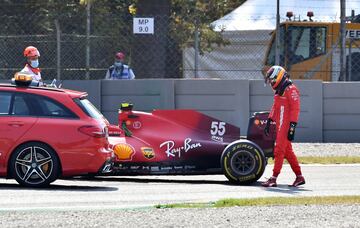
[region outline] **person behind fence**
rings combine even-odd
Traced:
[[[115,80],[118,79],[133,79],[136,77],[135,76],[132,70],[128,65],[124,64],[125,56],[125,54],[121,52],[117,52],[115,56],[115,60],[113,65],[109,67],[109,68],[106,73],[105,79]]]
[[[262,186],[267,187],[276,187],[277,185],[276,179],[280,173],[283,163],[284,158],[288,161],[292,169],[296,176],[295,180],[291,186],[296,187],[305,184],[305,180],[302,174],[301,169],[296,156],[292,148],[291,140],[293,141],[300,111],[300,96],[299,91],[297,88],[289,78],[289,76],[283,67],[279,66],[273,66],[266,72],[265,82],[270,84],[275,94],[274,97],[274,102],[264,130],[265,135],[269,136],[271,122],[276,121],[276,138],[274,152],[274,162],[273,175],[267,181],[262,183]]]
[[[26,47],[23,53],[23,54],[26,59],[26,63],[24,67],[20,72],[23,73],[25,73],[32,76],[33,81],[38,82],[40,86],[41,85],[43,84],[39,66],[39,60],[40,54],[37,48],[33,46],[30,46]]]

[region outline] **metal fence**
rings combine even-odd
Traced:
[[[211,52],[196,53],[195,48],[187,48],[183,50],[184,71],[183,73],[185,78],[212,78],[235,79],[263,79],[262,71],[264,60],[271,37],[270,30],[262,30],[258,31],[227,31],[222,33],[222,37],[228,44],[220,46],[213,44]],[[197,67],[195,63],[196,54],[198,56]]]
[[[113,65],[115,53],[122,50],[126,56],[126,62],[133,70],[137,78],[177,78],[181,77],[182,58],[178,43],[173,38],[166,28],[169,27],[169,17],[153,15],[146,16],[154,18],[155,24],[154,34],[133,34],[133,17],[129,14],[116,14],[110,13],[90,14],[89,33],[86,29],[89,18],[86,13],[85,7],[77,13],[69,15],[64,14],[48,17],[37,13],[22,15],[23,21],[14,21],[12,15],[0,16],[3,23],[0,27],[0,79],[7,79],[12,77],[15,73],[23,68],[26,60],[23,56],[24,48],[31,45],[38,48],[41,55],[39,61],[43,79],[48,80],[55,78],[62,80],[103,79],[109,66]],[[42,21],[44,27],[35,27],[27,29],[35,21]]]
[[[37,47],[41,52],[40,63],[43,79],[50,79],[55,78],[63,80],[101,79],[105,77],[106,70],[113,62],[114,55],[118,50],[126,53],[126,61],[134,71],[137,78],[212,78],[235,79],[261,79],[264,66],[274,64],[274,49],[271,45],[271,30],[241,31],[226,31],[221,33],[222,41],[221,45],[214,44],[208,45],[202,30],[195,36],[196,32],[184,45],[183,40],[178,40],[174,33],[182,33],[182,31],[172,31],[172,18],[167,16],[147,15],[154,18],[154,34],[133,34],[133,16],[129,14],[105,12],[88,14],[85,6],[74,12],[50,15],[37,12],[16,17],[16,12],[4,12],[0,17],[1,21],[0,28],[0,79],[7,79],[12,77],[14,73],[22,68],[25,62],[22,52],[26,46],[32,45]],[[295,75],[304,78],[325,78],[332,81],[343,80],[340,76],[340,52],[338,34],[330,34],[325,27],[314,28],[310,27],[293,28],[282,32],[280,62]],[[360,80],[360,42],[354,38],[347,40],[346,55],[346,80]],[[200,48],[204,46],[208,46],[207,51]],[[328,39],[332,40],[329,45]]]
[[[348,33],[345,48],[346,61],[345,78],[340,76],[340,34],[328,31],[334,27],[331,23],[321,26],[311,26],[308,21],[307,26],[288,26],[286,30],[283,27],[280,34],[280,65],[284,66],[294,78],[307,79],[322,79],[328,81],[360,81],[360,36],[352,38]],[[213,51],[198,54],[199,61],[195,61],[196,57],[196,52],[194,48],[189,48],[184,50],[184,77],[189,78],[197,77],[202,78],[248,79],[262,79],[264,71],[270,66],[275,64],[275,41],[271,30],[251,30],[247,31],[226,31],[221,35],[229,42],[228,45],[220,47],[213,45]],[[360,33],[360,24],[357,24],[358,29],[349,29],[346,33],[355,32]]]

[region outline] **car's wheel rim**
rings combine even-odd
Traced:
[[[247,151],[238,151],[232,156],[231,161],[231,167],[234,172],[238,175],[245,176],[251,174],[255,167],[255,158],[253,154]]]
[[[51,156],[48,151],[43,148],[34,146],[32,147],[28,147],[24,149],[20,152],[16,158],[15,164],[15,168],[17,176],[23,181],[28,184],[35,185],[40,184],[48,180],[53,171],[53,161]]]

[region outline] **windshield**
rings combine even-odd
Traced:
[[[104,119],[103,115],[100,112],[88,99],[84,98],[77,98],[73,100],[77,103],[80,108],[89,116],[96,119]]]
[[[275,41],[276,41],[275,37],[275,33],[274,32],[271,46],[271,47],[266,60],[266,65],[270,66],[275,65],[275,50],[276,46]],[[284,25],[281,25],[280,28],[280,61],[279,65],[284,65],[284,49],[285,51],[284,44],[284,29],[285,31]]]
[[[294,26],[290,26],[288,30],[289,41],[288,46],[288,55],[287,57],[289,65],[298,63],[308,59],[313,58],[326,53],[326,27],[312,27]]]

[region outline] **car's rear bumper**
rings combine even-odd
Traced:
[[[64,176],[72,176],[92,174],[106,174],[112,172],[114,164],[114,160],[115,158],[113,150],[109,148],[101,147],[94,150],[94,147],[91,152],[79,154],[72,154],[68,156],[66,160],[67,162],[62,174]],[[70,158],[72,158],[72,163],[69,162]]]

